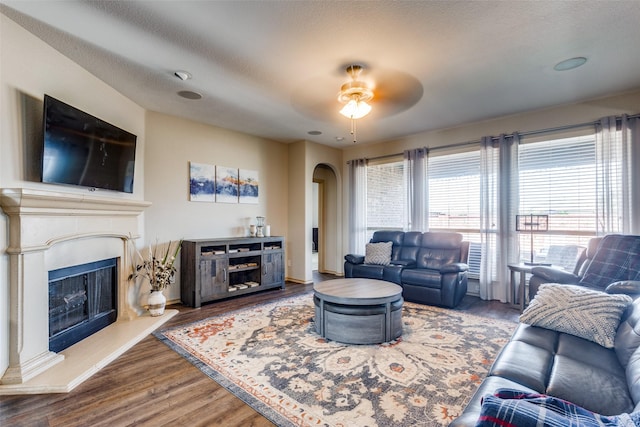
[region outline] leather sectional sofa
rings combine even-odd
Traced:
[[[481,414],[483,396],[495,394],[498,389],[512,389],[527,393],[537,393],[556,397],[573,403],[589,411],[608,416],[640,411],[640,300],[636,300],[628,308],[617,331],[614,348],[607,348],[597,343],[566,333],[520,323],[512,336],[495,361],[490,371],[466,407],[462,415],[451,423],[449,427],[475,426]]]
[[[521,322],[493,364],[489,372],[460,417],[452,422],[451,426],[475,426],[481,413],[483,397],[496,394],[499,389],[511,389],[520,392],[541,394],[559,398],[601,415],[612,416],[640,411],[640,297],[640,236],[610,235],[592,239],[576,275],[545,267],[535,267],[530,282],[532,288],[530,305],[520,318]],[[605,298],[609,294],[625,294],[627,299],[633,301],[622,315],[619,327],[611,329],[611,344],[605,346],[555,326],[558,322],[582,327],[584,331],[598,331],[605,322],[605,317],[614,315],[612,309],[601,300],[595,301],[582,297],[586,291]],[[568,293],[570,297],[565,300],[574,302],[573,312],[568,311],[559,303],[557,308],[555,294]],[[528,310],[539,310],[543,325],[529,321]],[[548,297],[550,290],[556,293]]]
[[[449,232],[408,232],[381,230],[375,232],[370,243],[392,242],[391,252],[388,263],[376,264],[367,263],[365,255],[349,254],[345,256],[344,272],[346,278],[357,277],[384,280],[399,284],[403,289],[403,298],[407,301],[452,308],[458,305],[467,292],[468,268],[467,262],[469,246],[462,238],[462,234]]]

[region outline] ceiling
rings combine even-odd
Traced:
[[[357,136],[360,144],[396,139],[416,133],[593,98],[640,88],[640,0],[622,1],[226,1],[0,1],[2,12],[144,108],[287,143],[303,139],[336,147],[351,146],[350,121],[339,114],[338,91],[350,79],[345,70],[347,64],[362,64],[365,69],[360,77],[374,87],[373,113],[358,121]],[[556,63],[579,55],[589,59],[581,68],[560,72],[552,70]],[[178,96],[179,90],[199,92],[203,99],[191,100]],[[193,76],[184,82],[173,74],[182,69]]]

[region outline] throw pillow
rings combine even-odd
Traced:
[[[475,427],[525,427],[552,426],[570,426],[593,427],[615,426],[624,427],[637,426],[640,421],[640,411],[629,414],[625,413],[613,416],[605,416],[594,413],[572,403],[550,396],[509,389],[498,389],[494,395],[483,396],[481,412]]]
[[[390,264],[391,259],[392,247],[392,242],[381,242],[377,243],[368,243],[365,248],[365,257],[364,264],[372,264],[381,265],[385,266]]]
[[[595,342],[607,348],[614,348],[615,335],[623,313],[632,300],[628,295],[617,294],[613,295],[575,285],[549,284],[543,284],[534,298],[520,317],[520,321],[527,324],[570,334]]]

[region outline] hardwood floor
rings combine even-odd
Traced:
[[[36,426],[107,426],[111,427],[128,426],[273,426],[270,422],[154,337],[148,336],[120,357],[68,394],[57,394],[10,396],[0,396],[0,426]],[[286,290],[270,290],[250,295],[212,303],[197,309],[177,305],[171,306],[181,312],[164,326],[181,325],[229,311],[313,290],[313,285],[287,284]],[[519,311],[496,301],[488,302],[467,295],[457,309],[483,316],[518,321]],[[313,275],[316,282],[336,277],[317,273]]]

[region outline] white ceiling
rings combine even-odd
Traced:
[[[351,145],[349,120],[338,114],[337,91],[349,79],[344,66],[354,63],[366,65],[362,77],[376,87],[372,113],[358,122],[358,143],[379,142],[421,132],[640,88],[640,0],[614,1],[188,1],[2,1],[2,12],[144,108],[284,142],[307,140],[338,147]],[[589,58],[582,68],[563,72],[552,71],[558,61],[577,56]],[[187,100],[176,94],[183,89],[203,94],[200,100]],[[194,78],[183,82],[173,75],[176,70],[187,70]],[[307,132],[317,130],[323,133],[314,137]]]

